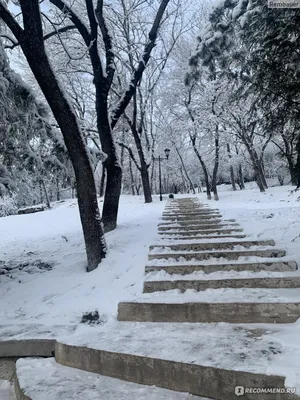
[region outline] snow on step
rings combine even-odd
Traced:
[[[176,233],[174,235],[167,233],[160,233],[160,241],[168,241],[166,240],[173,241],[188,241],[188,240],[192,241],[204,239],[218,239],[222,240],[223,239],[227,239],[227,240],[231,238],[234,239],[242,239],[247,237],[247,235],[245,234],[225,234],[219,235],[221,234],[202,235],[196,234],[188,236],[184,236],[181,232],[180,234]]]
[[[158,234],[162,236],[169,236],[167,235],[176,236],[183,236],[181,237],[192,236],[201,239],[201,237],[206,236],[215,236],[222,237],[222,235],[229,234],[237,232],[241,232],[244,230],[240,228],[225,229],[221,228],[223,229],[217,229],[197,230],[193,229],[189,230],[175,230],[159,231]],[[242,237],[246,237],[245,233]]]
[[[150,267],[146,267],[145,282],[159,281],[198,280],[205,281],[227,279],[238,279],[245,278],[243,279],[258,278],[285,278],[290,277],[294,279],[300,278],[299,272],[289,272],[269,271],[265,270],[257,271],[245,270],[241,271],[229,270],[221,270],[209,273],[209,275],[202,270],[198,270],[194,271],[189,274],[172,274],[168,273],[164,267],[158,269]],[[146,269],[149,268],[149,271]]]
[[[16,400],[16,397],[14,392],[13,385],[10,381],[4,380],[0,380],[0,399],[3,400]]]
[[[215,221],[219,221],[221,218],[220,214],[211,214],[203,216],[201,214],[200,216],[190,215],[186,214],[188,215],[180,216],[177,215],[173,216],[163,216],[162,215],[161,220],[166,221],[176,221],[180,222],[185,221],[194,221],[192,222],[199,221],[208,221],[212,220]]]
[[[195,218],[190,220],[186,219],[178,220],[162,220],[164,221],[158,224],[159,227],[164,226],[175,226],[175,224],[179,226],[188,225],[186,226],[205,225],[218,225],[222,222],[225,222],[220,218],[212,218],[214,219],[206,218]]]
[[[159,292],[147,294],[143,294],[130,302],[134,303],[158,303],[173,304],[196,303],[250,303],[254,302],[259,303],[299,303],[300,306],[300,291],[297,289],[281,289],[251,288],[241,288],[237,289],[225,288],[220,288],[218,289],[209,289],[203,292],[199,292],[192,290],[188,290],[184,293],[181,293],[180,290],[172,290],[161,293]]]
[[[222,215],[217,211],[208,210],[206,211],[198,211],[180,212],[165,212],[161,215],[164,217],[184,217],[188,216],[193,217],[200,217],[198,218],[207,217],[212,217],[213,215],[218,216],[218,217]]]
[[[108,377],[67,367],[57,364],[53,358],[49,359],[19,359],[17,362],[17,375],[20,387],[31,400],[71,400],[78,399],[97,400],[101,399],[106,400],[131,400],[135,399],[146,400],[173,400],[202,399],[188,394],[176,392],[151,386],[147,386]]]
[[[123,302],[119,303],[118,312],[118,321],[165,322],[189,322],[214,323],[218,322],[239,323],[294,323],[300,316],[300,291],[296,289],[231,289],[210,289],[200,292],[189,290],[181,294],[180,290],[175,290],[145,294],[131,302]]]
[[[297,263],[293,261],[279,261],[263,258],[258,262],[256,257],[253,257],[254,261],[251,261],[252,257],[241,257],[237,263],[233,261],[229,263],[214,259],[201,262],[196,262],[196,260],[192,260],[188,262],[184,259],[176,261],[177,260],[157,260],[155,259],[149,262],[145,269],[145,273],[154,272],[162,270],[169,274],[174,274],[187,275],[199,271],[202,273],[209,274],[214,273],[219,271],[223,273],[231,271],[250,271],[254,272],[261,271],[297,271]]]
[[[221,228],[228,229],[239,229],[239,224],[235,223],[217,223],[209,221],[200,224],[196,222],[195,224],[189,224],[189,223],[185,221],[184,223],[184,221],[179,224],[164,224],[158,225],[158,229],[159,231],[166,230],[179,230],[177,229],[184,231],[184,230],[188,231],[197,230],[201,231],[202,230],[216,229],[221,230]]]
[[[162,219],[165,220],[171,220],[175,219],[182,220],[195,220],[200,219],[198,220],[207,219],[217,219],[221,217],[221,214],[217,213],[194,214],[187,213],[185,214],[179,214],[176,213],[172,214],[168,214],[170,215],[162,214]]]
[[[148,260],[161,259],[175,259],[193,260],[193,259],[202,261],[215,258],[215,259],[222,258],[226,260],[237,260],[241,257],[249,256],[250,257],[265,257],[272,258],[283,257],[287,254],[284,250],[272,249],[260,249],[238,250],[240,249],[232,250],[221,250],[199,251],[198,252],[188,251],[173,252],[166,249],[156,249],[149,253]]]
[[[286,375],[288,386],[300,388],[297,376],[291,371],[291,364],[297,369],[299,364],[296,358],[290,360],[290,353],[294,349],[282,343],[286,327],[282,326],[251,327],[226,324],[219,324],[125,323],[113,322],[109,328],[105,326],[94,329],[81,329],[76,336],[66,337],[57,344],[56,359],[66,365],[107,374],[111,376],[117,376],[130,381],[145,382],[175,390],[190,391],[198,395],[220,400],[233,400],[234,387],[238,383],[246,387],[275,387],[284,388]],[[291,400],[292,397],[277,395],[271,400]],[[263,396],[255,395],[255,399],[266,400]],[[271,375],[274,370],[277,376]],[[282,359],[290,362],[282,363]],[[279,364],[283,369],[278,370]],[[300,399],[296,396],[292,399]]]
[[[280,341],[273,338],[280,327],[273,325],[267,326],[266,329],[258,327],[232,325],[223,323],[215,324],[188,323],[184,324],[168,323],[148,323],[114,322],[109,329],[105,326],[94,329],[85,328],[76,335],[61,337],[60,342],[70,345],[88,347],[113,352],[145,356],[184,363],[223,368],[230,370],[258,373],[264,373],[272,362],[276,362],[277,354],[285,350]]]
[[[237,277],[231,278],[226,276],[226,279],[197,279],[169,280],[170,279],[162,280],[152,280],[144,282],[144,293],[151,293],[159,291],[179,290],[182,292],[189,290],[203,291],[209,289],[234,288],[268,288],[272,289],[283,288],[300,288],[300,277],[267,277],[262,276],[258,277],[245,278]]]
[[[194,251],[207,250],[224,249],[228,249],[232,250],[237,249],[237,246],[241,246],[243,248],[248,248],[258,246],[275,246],[274,240],[241,240],[233,239],[229,242],[228,239],[221,239],[217,241],[202,240],[197,240],[186,242],[178,242],[174,243],[170,242],[168,243],[151,245],[149,248],[150,252],[157,250],[167,249],[171,251]]]

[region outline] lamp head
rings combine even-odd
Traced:
[[[164,151],[167,159],[169,158],[170,152],[171,150],[168,148],[167,147]]]

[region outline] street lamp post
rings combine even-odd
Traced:
[[[161,161],[164,160],[168,160],[169,158],[170,153],[170,149],[166,148],[164,151],[166,157],[161,157],[160,154],[158,158],[154,158],[154,161],[158,161],[159,165],[159,185],[160,197],[160,201],[162,201],[162,184],[161,167]]]

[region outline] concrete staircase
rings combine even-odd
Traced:
[[[218,322],[241,323],[294,323],[300,316],[300,301],[280,301],[280,296],[293,298],[293,289],[300,288],[300,277],[258,276],[244,277],[240,275],[241,271],[268,271],[269,275],[271,271],[296,271],[297,263],[283,260],[286,254],[284,250],[276,249],[274,240],[247,240],[244,235],[236,234],[242,230],[232,221],[222,221],[219,213],[200,204],[195,198],[174,200],[167,206],[162,218],[165,222],[158,225],[159,233],[162,238],[161,242],[150,246],[149,258],[150,264],[145,268],[146,273],[164,272],[163,278],[146,280],[144,284],[144,293],[167,292],[156,297],[142,296],[140,300],[120,303],[118,317],[120,321],[164,322],[196,322],[207,323]],[[202,294],[185,295],[184,292],[191,290],[201,292],[211,289],[223,289],[230,288],[237,291],[227,294],[221,291],[215,300],[210,300],[209,296]],[[223,272],[222,279],[194,276],[197,270],[209,274]],[[181,298],[167,294],[171,290],[180,290],[183,294]],[[255,297],[255,293],[263,295],[261,301],[249,301],[249,297]],[[173,279],[172,274],[184,276],[186,279]],[[226,277],[226,272],[235,271],[232,277]],[[250,257],[255,258],[253,262],[247,261]],[[240,296],[239,302],[229,297],[235,298]],[[263,289],[267,290],[265,297]]]
[[[149,248],[149,262],[145,269],[144,291],[140,298],[133,302],[121,302],[118,308],[118,321],[113,331],[91,329],[89,341],[96,345],[87,347],[51,340],[46,341],[38,340],[20,342],[6,341],[4,345],[0,343],[0,379],[1,375],[1,359],[14,365],[15,358],[33,356],[50,357],[46,359],[22,359],[17,363],[15,391],[18,400],[39,400],[74,399],[79,392],[81,397],[91,400],[99,398],[125,400],[129,399],[172,400],[198,399],[231,400],[240,398],[235,393],[235,386],[250,388],[285,388],[285,377],[265,373],[266,366],[270,359],[282,350],[267,336],[277,331],[275,323],[292,323],[300,317],[300,297],[297,290],[300,286],[300,278],[291,274],[298,269],[296,263],[287,259],[285,251],[276,248],[273,240],[249,240],[234,220],[224,220],[218,211],[210,209],[195,198],[171,200],[167,205],[158,228],[160,240]],[[271,395],[246,392],[241,398],[247,400],[300,400],[299,395],[278,392]],[[41,387],[48,381],[47,396],[40,397]],[[250,325],[257,322],[267,324],[264,328]],[[235,323],[249,324],[241,327]]]

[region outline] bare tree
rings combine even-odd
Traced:
[[[68,6],[63,0],[50,0],[50,2],[60,9],[64,17],[68,18],[76,28],[80,34],[86,46],[89,56],[93,73],[93,80],[95,87],[97,122],[97,128],[99,133],[102,149],[106,153],[107,157],[103,164],[107,175],[107,180],[103,208],[103,220],[106,232],[116,228],[120,193],[121,195],[122,170],[120,166],[116,149],[112,134],[114,128],[130,102],[142,77],[146,67],[149,61],[152,50],[155,46],[159,28],[166,8],[170,0],[161,0],[153,23],[148,35],[148,40],[140,56],[140,59],[135,68],[127,88],[110,114],[109,109],[109,100],[115,73],[115,54],[113,40],[109,31],[107,21],[104,14],[104,7],[103,0],[98,0],[96,8],[94,8],[93,0],[85,0],[85,5],[86,9],[85,16],[89,22],[89,27],[86,26],[85,20],[80,18],[73,7]],[[105,68],[100,55],[99,33],[100,31],[105,51]]]

